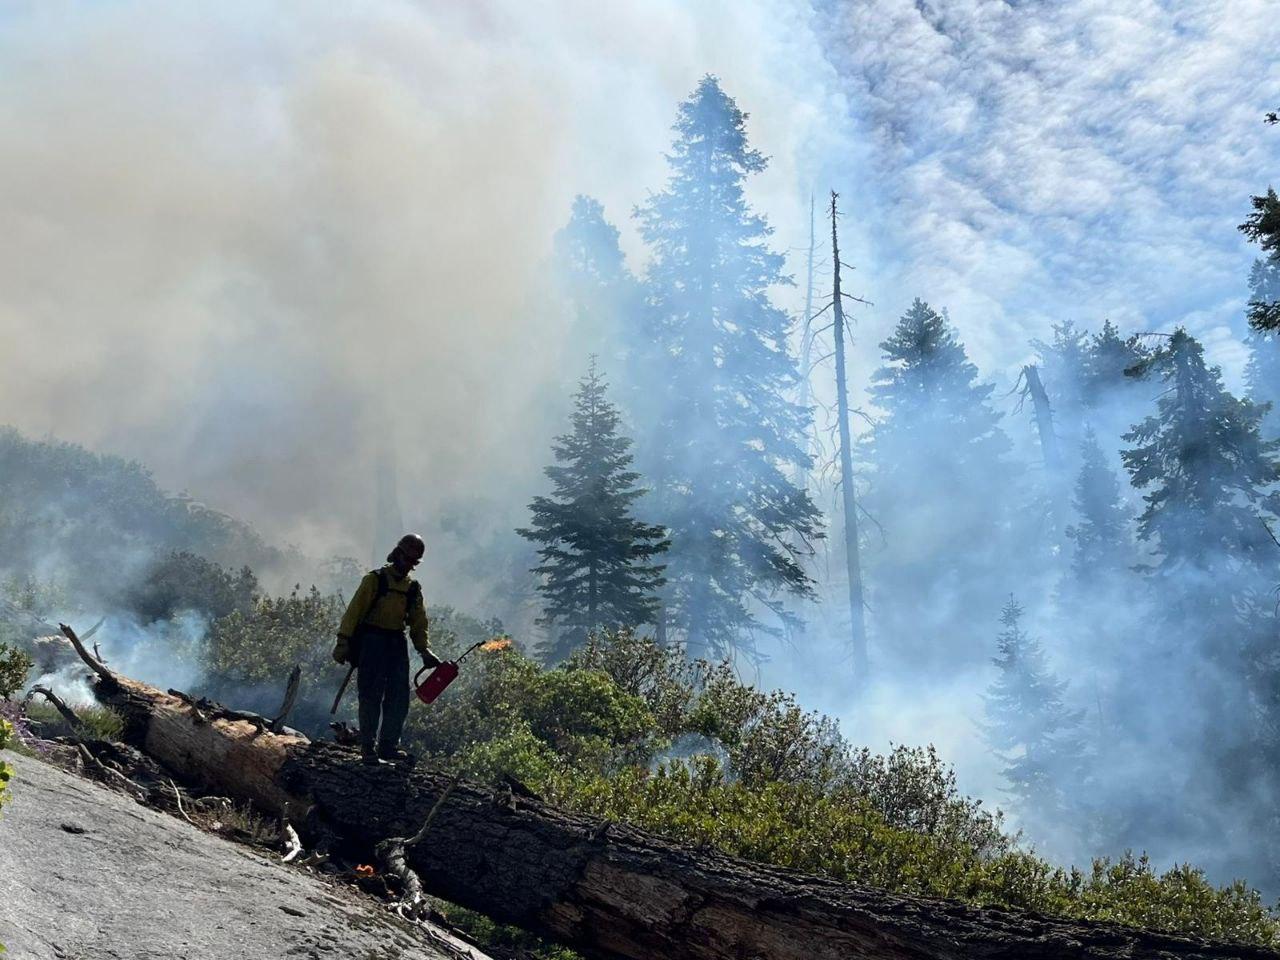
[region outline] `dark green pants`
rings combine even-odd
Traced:
[[[357,685],[359,704],[359,724],[363,750],[390,751],[398,747],[409,706],[409,659],[406,637],[401,633],[365,627],[360,631]]]

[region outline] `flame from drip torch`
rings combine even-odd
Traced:
[[[374,876],[376,871],[372,865],[364,864],[360,864],[356,866],[355,871],[356,875],[361,878],[370,878]]]
[[[480,645],[479,650],[483,652],[491,652],[505,650],[509,648],[512,644],[511,638],[495,638]]]

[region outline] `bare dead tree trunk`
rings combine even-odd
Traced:
[[[1047,485],[1053,508],[1055,527],[1060,531],[1065,527],[1067,516],[1067,493],[1060,447],[1054,425],[1051,404],[1036,365],[1028,364],[1021,370],[1026,386],[1026,395],[1031,397],[1037,428],[1037,432],[1042,452]]]
[[[869,671],[856,496],[853,477],[844,335],[845,331],[837,226],[837,194],[832,190],[830,208],[833,267],[833,321],[841,482],[849,608],[855,679],[859,684],[866,683]]]
[[[810,195],[810,235],[807,257],[806,282],[800,368],[801,374],[799,405],[806,410],[814,403],[811,382],[811,369],[815,339],[813,331],[813,306],[816,229],[814,196]],[[812,415],[810,415],[806,435],[805,449],[807,453],[814,453],[816,430]],[[809,470],[805,469],[801,478],[801,486],[807,488],[809,484]]]
[[[1025,365],[1022,372],[1026,380],[1027,388],[1032,400],[1037,424],[1038,435],[1046,468],[1055,473],[1060,471],[1062,462],[1057,438],[1053,423],[1052,413],[1049,399],[1039,375],[1037,366],[1033,364]]]

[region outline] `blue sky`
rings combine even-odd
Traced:
[[[820,29],[859,134],[872,144],[869,172],[881,218],[873,237],[894,269],[887,300],[902,302],[913,288],[948,305],[983,365],[1008,364],[1027,334],[1041,335],[1055,318],[1095,327],[1107,315],[1131,329],[1163,329],[1185,322],[1232,376],[1244,359],[1230,333],[1241,334],[1245,276],[1253,255],[1234,228],[1248,211],[1248,199],[1280,171],[1280,130],[1262,126],[1262,114],[1280,102],[1280,22],[1274,4],[1258,0],[1222,0],[1212,3],[1161,3],[1144,0],[1005,3],[1000,0],[876,0],[872,3],[825,2]]]

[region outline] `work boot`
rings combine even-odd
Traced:
[[[371,749],[362,749],[361,756],[362,763],[372,766],[384,765],[386,761],[380,758],[377,752]]]
[[[406,751],[396,746],[391,748],[380,748],[378,752],[378,757],[384,761],[394,763],[403,763],[411,760],[411,755]]]

